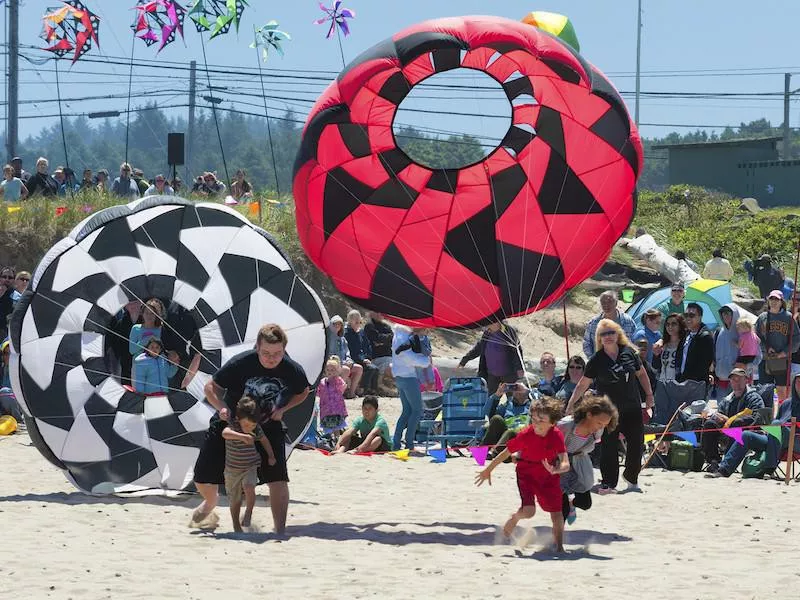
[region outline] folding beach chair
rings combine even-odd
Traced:
[[[458,378],[453,377],[447,380],[442,398],[441,415],[441,422],[433,420],[424,420],[419,422],[419,429],[429,432],[425,440],[426,452],[431,441],[439,441],[445,449],[449,446],[466,446],[479,442],[483,435],[483,427],[485,423],[489,399],[486,382],[480,377]],[[435,429],[440,424],[440,431]]]
[[[793,456],[790,465],[790,479],[792,479],[796,482],[800,482],[800,449],[794,449]],[[784,469],[788,456],[788,449],[782,449],[779,462],[775,472],[780,479],[785,479],[786,475]]]

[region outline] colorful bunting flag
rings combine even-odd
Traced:
[[[761,428],[768,434],[772,436],[778,440],[778,442],[782,442],[782,436],[781,432],[782,430],[781,426],[777,425],[772,425],[768,426],[765,426]]]
[[[55,214],[56,216],[60,216],[66,212],[67,208],[66,206],[59,206],[55,208]]]
[[[698,446],[697,438],[695,432],[691,431],[685,431],[683,432],[676,432],[673,434],[690,443],[694,446]]]
[[[7,212],[10,213],[14,213],[20,211],[22,207],[18,206],[8,206],[7,208]]]
[[[445,463],[447,458],[447,454],[445,449],[436,449],[428,451],[428,455],[432,457],[433,460],[430,462],[437,463]]]
[[[254,217],[258,217],[260,210],[260,203],[258,202],[250,202],[248,210],[249,216]]]
[[[81,210],[85,213],[88,214],[94,212],[94,208],[90,205],[87,204],[87,205],[82,206]]]
[[[743,431],[741,427],[735,427],[731,428],[726,428],[722,430],[723,433],[734,440],[741,445],[743,445],[742,435]]]
[[[644,442],[647,443],[654,441],[655,441],[656,437],[656,435],[654,434],[646,434],[644,437]]]
[[[409,460],[409,449],[395,451],[389,453],[389,456],[405,462]]]
[[[489,446],[481,446],[477,447],[469,447],[468,449],[478,466],[484,466],[485,464],[489,449]]]

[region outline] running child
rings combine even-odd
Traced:
[[[506,448],[495,457],[487,467],[477,474],[474,482],[478,487],[486,480],[491,486],[491,473],[500,464],[515,454],[517,481],[522,506],[508,519],[503,528],[504,537],[510,538],[519,520],[533,518],[536,512],[535,499],[539,502],[540,507],[551,516],[554,544],[556,552],[563,552],[564,518],[562,512],[562,494],[559,475],[569,471],[570,467],[563,434],[555,425],[562,416],[562,401],[547,397],[534,401],[531,410],[531,425],[523,429],[513,438],[508,441]]]
[[[225,440],[225,465],[224,476],[226,489],[229,499],[234,531],[241,532],[242,528],[250,525],[256,497],[255,488],[258,481],[257,469],[261,464],[261,457],[255,446],[256,440],[262,445],[268,455],[268,465],[276,465],[276,460],[272,446],[259,425],[260,415],[255,400],[244,396],[237,404],[236,413],[236,420],[223,430],[222,436]],[[240,524],[240,514],[243,493],[245,498],[245,512]]]

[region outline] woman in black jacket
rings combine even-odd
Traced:
[[[56,183],[48,174],[48,170],[49,164],[47,158],[41,157],[36,161],[36,173],[30,177],[26,184],[29,194],[29,198],[39,195],[46,197],[56,196],[58,192],[58,187]]]
[[[519,378],[524,376],[523,358],[522,349],[515,329],[503,322],[489,324],[480,339],[466,355],[459,361],[459,367],[463,367],[469,361],[479,356],[478,375],[486,380],[488,390],[490,394],[495,393],[501,383],[514,383]]]

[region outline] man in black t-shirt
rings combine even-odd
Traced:
[[[311,390],[303,368],[285,354],[287,340],[286,333],[275,323],[260,328],[255,349],[238,355],[227,362],[205,387],[206,398],[219,412],[219,418],[213,418],[195,466],[195,483],[204,501],[194,513],[190,526],[207,528],[214,527],[218,519],[213,511],[217,503],[217,486],[224,482],[224,443],[221,433],[241,397],[247,396],[255,400],[261,414],[261,426],[274,450],[276,465],[268,465],[263,447],[256,446],[264,459],[259,470],[259,481],[269,485],[270,504],[276,533],[284,533],[289,501],[288,473],[286,465],[285,436],[282,420],[285,413],[303,402]]]

